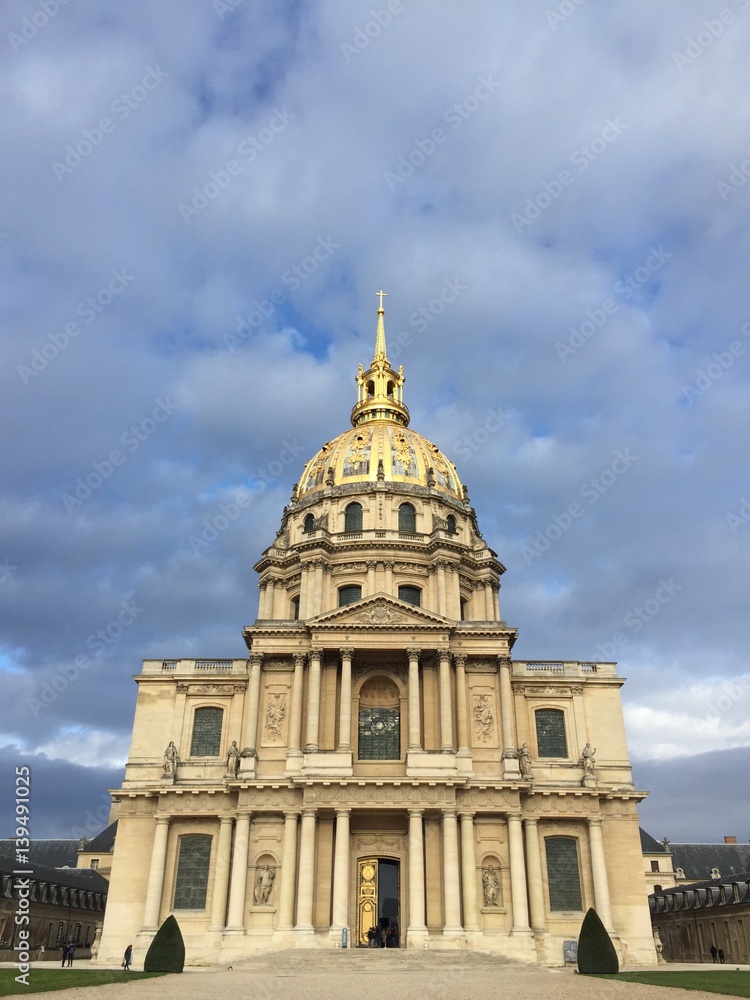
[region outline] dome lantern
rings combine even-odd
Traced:
[[[370,367],[366,372],[360,364],[356,378],[358,393],[358,400],[352,411],[351,418],[352,426],[356,427],[373,420],[386,420],[395,422],[405,427],[409,425],[409,412],[403,401],[403,387],[405,379],[401,365],[397,373],[388,362],[384,321],[383,297],[388,293],[381,291],[377,293],[380,300],[379,305],[374,356]]]

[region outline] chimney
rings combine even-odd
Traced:
[[[737,840],[736,836],[726,835],[724,837],[724,844],[736,844]]]

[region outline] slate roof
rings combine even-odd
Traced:
[[[29,861],[34,864],[44,865],[50,868],[75,868],[77,864],[77,859],[80,843],[79,839],[32,839],[28,851]],[[15,839],[1,839],[0,844],[0,856],[15,857],[16,843]]]
[[[671,843],[670,848],[673,859],[673,867],[676,873],[678,867],[682,869],[686,879],[701,880],[710,880],[712,869],[716,868],[720,874],[721,880],[734,879],[745,876],[750,868],[750,844],[685,844]]]
[[[92,869],[68,868],[56,868],[33,863],[17,865],[14,857],[0,854],[0,874],[8,876],[22,867],[24,871],[30,870],[34,879],[39,881],[100,893],[106,898],[109,888],[109,882],[99,872]]]
[[[110,853],[113,851],[115,838],[117,831],[117,821],[115,821],[95,837],[84,844],[82,850],[86,853]]]
[[[663,844],[657,841],[646,832],[646,831],[639,827],[642,851],[643,854],[665,853],[665,848]]]

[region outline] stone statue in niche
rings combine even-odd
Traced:
[[[480,695],[475,698],[474,705],[474,720],[476,736],[480,740],[485,741],[491,739],[493,735],[494,717],[491,708],[491,704],[489,695]]]
[[[163,759],[163,766],[164,774],[168,775],[172,775],[176,774],[177,765],[179,762],[179,758],[177,749],[173,741],[170,741],[168,746],[164,752]]]
[[[587,742],[584,747],[581,754],[581,762],[583,766],[585,774],[589,775],[593,775],[595,769],[596,763],[595,757],[596,749],[591,747],[590,743]]]
[[[263,905],[268,904],[273,885],[275,878],[275,871],[266,865],[258,871],[255,882],[254,897],[256,905]]]
[[[227,752],[226,758],[227,764],[227,775],[229,776],[236,777],[239,770],[240,754],[236,741],[233,740]]]
[[[488,868],[483,870],[482,879],[484,903],[484,907],[497,907],[499,903],[500,882],[492,864]]]
[[[527,743],[524,742],[522,746],[518,750],[518,755],[520,771],[523,778],[531,778],[531,761],[529,748]]]
[[[273,740],[281,740],[283,722],[286,714],[286,695],[282,693],[278,693],[270,696],[266,714],[266,732],[269,738]]]

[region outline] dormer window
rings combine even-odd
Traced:
[[[407,502],[400,505],[398,516],[398,531],[404,533],[416,533],[416,512],[413,505]]]
[[[452,515],[448,515],[447,520],[447,524],[446,531],[450,534],[456,534],[456,518]]]
[[[362,506],[357,502],[353,502],[346,507],[345,514],[344,532],[358,532],[362,531],[363,520],[362,519]]]

